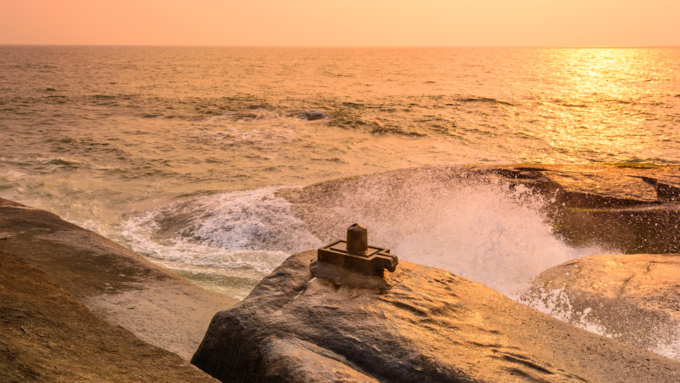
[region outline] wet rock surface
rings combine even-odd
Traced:
[[[677,358],[680,354],[680,269],[680,254],[631,254],[627,255],[602,255],[580,258],[546,270],[533,280],[531,287],[522,293],[520,301],[562,319],[568,323],[590,329],[626,343]]]
[[[523,184],[546,196],[550,201],[546,210],[557,235],[561,236],[567,243],[575,247],[598,245],[609,249],[613,252],[631,253],[669,253],[680,252],[680,236],[675,235],[680,227],[680,169],[676,166],[660,166],[648,164],[604,164],[600,165],[542,165],[538,167],[504,167],[492,170],[507,180]]]
[[[41,381],[48,382],[212,382],[216,381],[197,369],[177,355],[142,341],[130,332],[118,326],[114,326],[95,315],[72,295],[57,284],[47,273],[8,253],[0,251],[0,381],[8,383]]]
[[[50,381],[119,382],[137,381],[164,382],[171,381],[206,382],[214,380],[185,361],[197,348],[214,313],[233,304],[235,299],[205,291],[172,273],[152,264],[137,254],[94,233],[62,220],[56,215],[0,198],[0,382]]]
[[[253,382],[370,381],[393,382],[564,382],[568,381],[617,382],[677,382],[680,377],[680,363],[622,343],[581,330],[509,299],[491,289],[442,270],[401,262],[396,272],[384,276],[394,285],[388,290],[335,284],[331,279],[313,276],[310,265],[316,258],[316,251],[293,255],[258,285],[246,299],[227,310],[216,314],[200,347],[191,362],[223,382]]]

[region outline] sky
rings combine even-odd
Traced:
[[[275,46],[680,46],[680,0],[240,0],[0,0],[0,44],[141,45]]]

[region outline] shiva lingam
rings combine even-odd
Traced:
[[[367,228],[361,225],[355,223],[347,229],[347,241],[339,240],[318,249],[318,260],[340,266],[348,270],[370,275],[382,275],[385,269],[391,272],[395,271],[398,264],[398,256],[389,253],[391,250],[372,246],[368,246],[367,233]]]

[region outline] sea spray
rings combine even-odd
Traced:
[[[680,326],[668,313],[649,311],[633,304],[628,303],[623,299],[614,299],[604,296],[599,299],[585,299],[576,292],[563,288],[541,288],[534,286],[513,297],[518,301],[562,321],[591,332],[617,340],[627,344],[642,348],[671,359],[680,360]]]
[[[572,249],[554,236],[542,212],[544,198],[521,186],[513,187],[500,182],[481,181],[467,177],[442,182],[424,171],[406,179],[396,177],[400,186],[396,188],[382,179],[391,175],[368,176],[359,180],[339,181],[342,185],[334,194],[318,195],[316,214],[308,214],[298,207],[311,204],[285,200],[275,187],[194,197],[157,208],[128,220],[124,234],[134,250],[158,259],[196,266],[256,270],[252,278],[261,278],[276,267],[288,254],[319,247],[329,240],[342,237],[345,226],[359,222],[369,227],[369,239],[371,243],[389,248],[403,260],[449,270],[466,278],[483,283],[511,297],[521,285],[548,268],[574,258],[599,252],[599,249]],[[324,221],[336,221],[340,226],[323,227]]]
[[[145,255],[165,267],[175,271],[204,287],[242,299],[261,279],[275,268],[289,255],[296,252],[319,247],[321,242],[305,229],[305,224],[290,212],[290,204],[284,199],[274,196],[275,187],[254,190],[230,192],[195,197],[165,205],[145,212],[125,221],[122,233],[125,243],[135,251]]]
[[[458,167],[442,171],[433,169],[399,171],[339,181],[327,192],[315,190],[314,197],[304,202],[312,202],[315,197],[320,200],[319,205],[344,218],[347,223],[360,222],[369,228],[369,241],[376,245],[388,247],[403,260],[448,270],[469,279],[480,282],[510,296],[523,284],[546,269],[574,258],[602,252],[599,248],[572,249],[554,235],[543,211],[547,202],[544,196],[534,193],[523,185],[511,185],[494,179],[474,177]],[[324,219],[339,218],[301,214],[310,227],[319,227]],[[318,237],[328,240],[334,236],[316,232]],[[343,233],[335,228],[335,237]]]

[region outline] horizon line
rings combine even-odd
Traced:
[[[447,45],[358,45],[255,45],[189,45],[157,44],[51,44],[31,43],[27,44],[11,43],[0,43],[1,47],[13,46],[36,47],[157,47],[161,48],[165,47],[170,48],[327,48],[370,48],[374,49],[397,48],[530,48],[553,49],[572,49],[576,48],[589,49],[624,49],[647,48],[680,48],[680,45]]]

